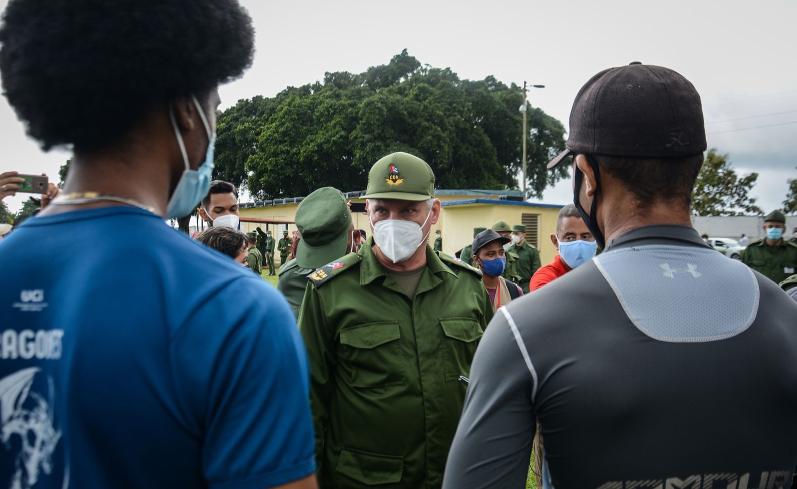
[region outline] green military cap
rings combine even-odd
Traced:
[[[247,235],[248,237],[253,239],[257,239],[258,235],[256,231],[250,231],[252,232],[248,232]]]
[[[330,187],[324,187],[314,191],[301,202],[296,213],[296,224],[302,236],[296,251],[296,262],[300,267],[314,269],[322,266],[346,254],[348,237],[352,224],[351,214],[343,194],[337,189]]]
[[[779,210],[774,210],[765,216],[764,219],[765,222],[780,222],[785,224],[786,219],[784,213]]]
[[[520,232],[525,233],[526,231],[526,227],[523,225],[514,225],[512,228],[512,232]]]
[[[476,227],[474,228],[473,229],[473,235],[474,239],[480,232],[484,231],[488,228],[482,227]]]
[[[369,173],[368,181],[365,198],[370,199],[390,199],[414,201],[424,201],[433,197],[435,178],[430,166],[423,160],[411,154],[400,152],[396,152],[382,158],[374,164]]]
[[[511,232],[512,230],[509,226],[505,221],[499,221],[493,225],[491,229],[494,231],[499,232]]]

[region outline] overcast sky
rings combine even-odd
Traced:
[[[787,192],[786,178],[797,178],[797,37],[793,34],[797,13],[797,0],[736,1],[672,0],[653,2],[635,0],[501,1],[442,0],[404,1],[351,0],[286,2],[244,0],[257,28],[256,55],[252,68],[239,80],[222,88],[223,108],[255,95],[271,96],[288,86],[296,86],[322,79],[325,71],[361,72],[373,65],[383,64],[404,48],[426,65],[451,68],[463,78],[478,79],[491,75],[504,82],[545,84],[547,88],[530,92],[530,102],[567,124],[570,107],[580,86],[597,71],[635,61],[671,67],[691,80],[702,96],[709,146],[730,154],[733,166],[739,173],[757,172],[761,175],[753,193],[765,211],[780,206]],[[13,169],[28,173],[45,173],[57,181],[57,169],[69,155],[61,150],[43,154],[27,136],[4,98],[0,102],[0,170]],[[544,202],[564,203],[570,200],[569,180],[545,191]],[[10,209],[18,210],[22,197],[7,199]]]

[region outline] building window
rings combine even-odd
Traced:
[[[526,238],[527,242],[528,242],[539,249],[539,219],[540,215],[538,214],[522,213],[522,224],[525,228]]]

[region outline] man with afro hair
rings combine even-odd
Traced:
[[[0,485],[42,488],[272,488],[309,489],[316,488],[306,357],[292,313],[277,291],[239,266],[168,227],[163,220],[190,214],[208,190],[213,164],[218,85],[238,77],[252,62],[254,33],[249,16],[236,0],[9,0],[0,27],[0,65],[4,94],[31,136],[44,150],[64,146],[75,154],[62,194],[46,209],[20,226],[0,247],[0,268],[7,279],[0,281],[0,420],[5,448],[0,455]]]

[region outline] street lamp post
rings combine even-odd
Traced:
[[[527,98],[528,86],[526,81],[524,81],[523,90],[523,102],[519,109],[519,111],[523,114],[522,127],[522,189],[524,196],[524,200],[527,196],[527,116],[528,103]],[[545,85],[539,84],[533,84],[530,88],[545,88]]]

